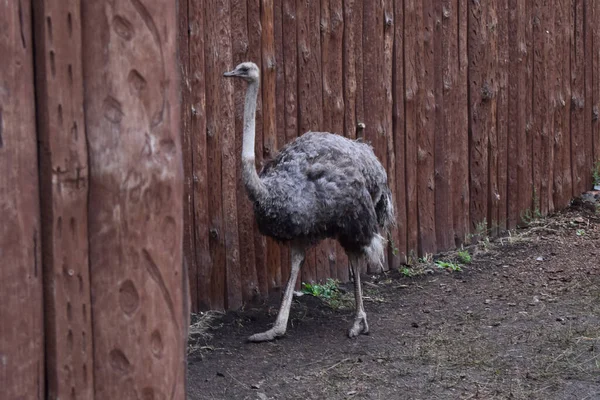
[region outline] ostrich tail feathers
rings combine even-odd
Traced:
[[[372,239],[369,245],[363,249],[364,251],[369,265],[374,266],[382,270],[384,265],[385,259],[385,252],[387,241],[382,235],[376,234]]]

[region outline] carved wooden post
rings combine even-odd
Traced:
[[[82,2],[83,52],[85,88],[86,129],[88,140],[90,173],[89,188],[89,233],[94,349],[95,399],[184,399],[187,277],[182,265],[183,170],[179,128],[179,76],[176,47],[176,2],[156,0],[98,1]]]
[[[29,0],[0,1],[0,399],[40,399],[44,397],[44,364],[42,306],[42,273],[40,237],[39,204],[33,66],[33,47],[31,31],[31,4]]]
[[[40,177],[44,279],[47,386],[47,399],[77,398],[91,399],[93,394],[93,370],[92,321],[90,301],[87,210],[88,196],[88,171],[86,137],[84,124],[80,0],[41,0],[34,3],[36,55],[36,83],[38,122],[38,137],[40,144]]]

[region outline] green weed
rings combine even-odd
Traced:
[[[457,255],[460,263],[465,264],[470,264],[472,260],[472,258],[469,252],[465,250],[461,250],[463,251],[458,251]]]
[[[434,263],[440,268],[450,270],[456,272],[461,272],[462,268],[457,264],[451,262],[441,261],[441,260]]]

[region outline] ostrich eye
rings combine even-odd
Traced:
[[[244,67],[242,68],[241,69],[242,72],[247,72],[248,70],[248,68],[246,67]]]

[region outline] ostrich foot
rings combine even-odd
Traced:
[[[355,318],[354,323],[351,329],[349,330],[348,335],[351,339],[361,334],[365,334],[365,335],[369,333],[369,327],[367,322],[366,313],[363,312]]]
[[[249,337],[248,340],[250,342],[254,342],[256,343],[270,341],[274,340],[275,338],[283,336],[285,334],[285,330],[277,329],[278,328],[273,328],[269,330],[264,332],[255,334]]]

